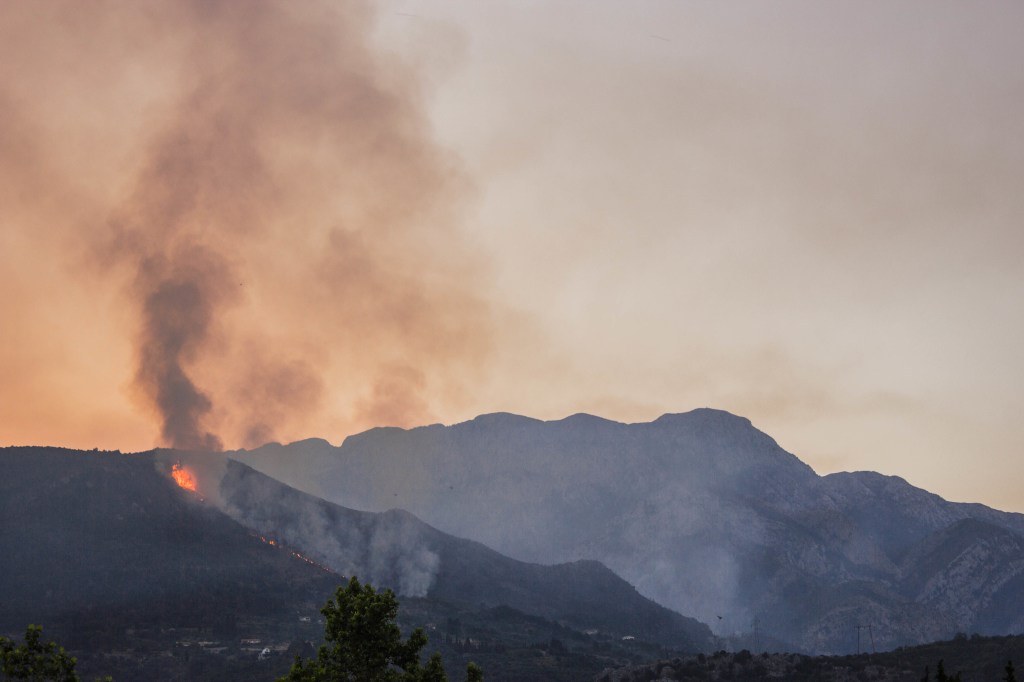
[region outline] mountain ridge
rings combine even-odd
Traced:
[[[631,581],[647,597],[717,626],[721,635],[748,630],[755,617],[797,649],[840,653],[850,647],[843,622],[858,615],[876,620],[887,647],[951,635],[950,629],[997,627],[993,621],[961,622],[955,614],[965,610],[916,600],[916,596],[900,592],[901,560],[928,536],[964,518],[978,518],[1019,536],[1024,534],[1024,515],[996,510],[978,504],[949,502],[902,479],[875,473],[843,472],[822,476],[744,418],[705,407],[685,413],[669,413],[649,422],[626,424],[584,414],[547,422],[503,413],[451,425],[363,432],[332,448],[240,451],[231,455],[323,497],[371,511],[396,494],[411,511],[438,528],[480,541],[516,558],[547,563],[594,557]],[[805,594],[840,595],[816,611],[797,606]],[[1016,555],[1001,556],[1013,577],[1019,573]],[[303,464],[286,473],[285,459]],[[937,565],[926,568],[938,576],[946,567]]]
[[[289,615],[299,607],[313,612],[346,576],[356,575],[380,588],[391,588],[400,594],[476,609],[506,606],[530,615],[619,636],[628,635],[693,652],[710,647],[710,629],[648,600],[604,565],[592,560],[548,566],[512,560],[476,541],[454,537],[425,524],[408,511],[361,512],[317,499],[221,455],[163,450],[126,454],[29,447],[0,449],[0,580],[0,631],[37,621],[64,627],[101,608],[140,614],[155,598],[171,623],[209,619],[210,608],[232,619]],[[178,487],[171,478],[172,466],[182,466],[196,487],[195,492]],[[189,597],[201,598],[209,604],[194,614]]]

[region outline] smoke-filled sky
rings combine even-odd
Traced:
[[[0,26],[0,443],[143,449],[159,444],[204,449],[319,436],[335,441],[372,425],[454,422],[501,409],[548,419],[585,411],[628,422],[709,405],[744,415],[820,472],[869,469],[895,474],[945,496],[1024,512],[1018,483],[1023,480],[1024,254],[1024,5],[1014,2],[779,2],[390,0],[378,2],[69,2],[2,3]]]

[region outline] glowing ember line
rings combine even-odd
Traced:
[[[327,567],[294,551],[289,552],[295,557],[326,572],[333,573],[335,572]]]
[[[330,573],[335,574],[336,572],[330,568],[299,553],[292,550],[287,550],[292,556],[299,559],[324,571]],[[271,539],[259,534],[252,533],[252,536],[257,538],[265,544],[283,549],[284,549],[276,539]]]
[[[197,491],[197,485],[195,477],[190,470],[181,467],[179,463],[172,464],[171,475],[179,487],[195,492]]]

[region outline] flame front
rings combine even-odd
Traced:
[[[293,550],[286,550],[294,557],[299,559],[324,571],[330,573],[336,573],[336,571],[301,554]],[[262,542],[271,546],[282,548],[282,546],[277,541],[251,531],[250,533],[253,537],[257,537]]]
[[[171,474],[173,478],[180,487],[195,492],[197,491],[196,479],[190,470],[183,468],[180,464],[176,463],[172,465],[172,470]]]

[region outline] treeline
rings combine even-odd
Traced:
[[[802,682],[977,682],[1016,681],[1013,661],[1024,661],[1024,635],[990,637],[958,635],[955,639],[880,653],[843,656],[815,656],[787,653],[718,652],[605,670],[596,679],[600,682],[648,682],[652,680],[671,680],[693,682],[724,680],[742,682],[773,678]]]

